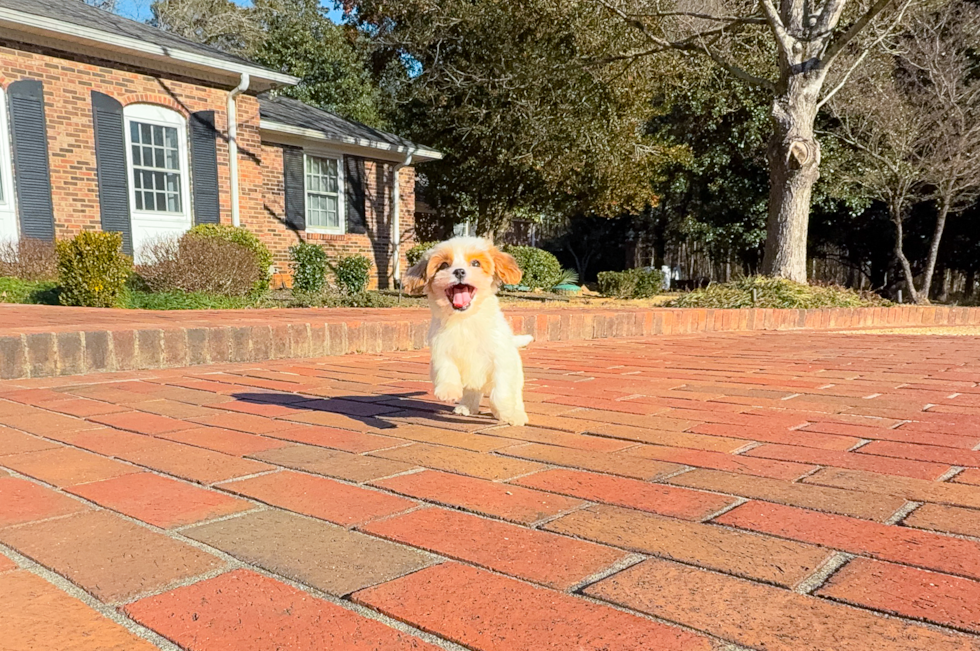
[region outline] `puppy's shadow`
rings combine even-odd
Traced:
[[[238,402],[256,404],[272,404],[302,412],[323,412],[336,414],[359,421],[375,429],[392,429],[407,421],[415,423],[422,421],[426,424],[451,428],[485,422],[489,425],[496,422],[484,416],[461,416],[453,413],[453,406],[416,398],[427,394],[422,391],[393,392],[374,395],[362,395],[319,397],[272,391],[235,393],[230,395]]]

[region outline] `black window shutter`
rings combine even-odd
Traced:
[[[218,172],[216,146],[217,132],[215,128],[215,111],[200,111],[192,114],[190,121],[190,140],[194,219],[196,224],[216,224],[220,222],[219,203]]]
[[[347,233],[367,234],[367,224],[365,208],[365,163],[363,158],[352,156],[344,156],[344,180],[347,226]]]
[[[12,144],[18,206],[22,236],[48,241],[54,241],[54,221],[42,83],[37,80],[26,79],[12,83],[8,88],[9,104],[9,118],[12,137]]]
[[[123,109],[122,104],[110,96],[93,90],[91,94],[95,137],[95,144],[101,220],[102,230],[108,232],[121,232],[123,241],[123,252],[129,255],[133,255],[133,245],[128,186],[128,176]]]
[[[304,154],[302,150],[294,147],[283,147],[284,188],[285,202],[285,217],[287,226],[296,231],[305,231],[306,227]]]

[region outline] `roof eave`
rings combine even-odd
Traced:
[[[154,61],[165,62],[169,67],[178,66],[194,76],[193,71],[208,72],[207,77],[248,74],[253,81],[253,87],[264,90],[276,87],[294,85],[299,82],[298,78],[266,69],[260,66],[214,58],[200,53],[158,45],[137,39],[38,15],[0,7],[0,27],[26,33],[50,38],[54,36],[62,41],[110,53],[120,53],[146,60],[150,63]]]
[[[264,135],[284,136],[310,142],[351,147],[367,150],[379,157],[387,160],[398,161],[410,155],[414,163],[420,163],[433,160],[439,160],[443,158],[443,153],[421,146],[398,145],[380,141],[350,137],[341,137],[331,136],[321,131],[286,124],[272,120],[260,119],[260,128]]]

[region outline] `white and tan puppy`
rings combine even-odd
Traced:
[[[457,403],[455,414],[478,415],[482,396],[488,393],[492,412],[498,419],[511,425],[524,426],[528,420],[523,401],[524,376],[519,349],[532,341],[530,336],[515,336],[501,311],[496,294],[501,284],[518,284],[522,274],[513,257],[500,251],[485,239],[473,237],[456,237],[435,246],[426,253],[422,260],[405,273],[405,288],[410,291],[424,290],[432,311],[429,339],[431,354],[431,375],[437,399]]]

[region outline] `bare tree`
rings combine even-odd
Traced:
[[[252,14],[248,9],[239,6],[230,0],[155,0],[150,7],[153,15],[150,22],[155,26],[193,41],[215,47],[222,50],[241,54],[246,52],[260,33]]]
[[[872,44],[859,39],[870,25],[898,23],[911,0],[591,0],[606,11],[635,28],[638,43],[616,59],[637,59],[673,49],[703,56],[746,83],[766,89],[772,94],[771,120],[773,128],[767,154],[770,170],[770,198],[763,272],[805,283],[807,231],[812,188],[819,176],[821,151],[813,130],[818,109],[845,84],[853,67],[839,75],[837,84],[825,92],[828,75],[843,53],[872,48]],[[859,53],[851,58],[855,68],[865,57]],[[891,7],[890,17],[884,14]]]
[[[841,94],[831,102],[831,110],[840,122],[835,135],[848,144],[858,155],[850,175],[854,183],[870,197],[886,203],[895,231],[895,257],[902,268],[910,298],[920,304],[928,301],[947,217],[970,207],[980,196],[980,64],[974,56],[980,43],[980,8],[963,0],[953,0],[933,9],[915,14],[901,34],[884,42],[884,47]],[[904,248],[904,225],[915,202],[934,201],[937,215],[917,288],[915,280],[916,274]]]
[[[86,4],[114,13],[117,11],[118,5],[118,0],[83,0]]]

